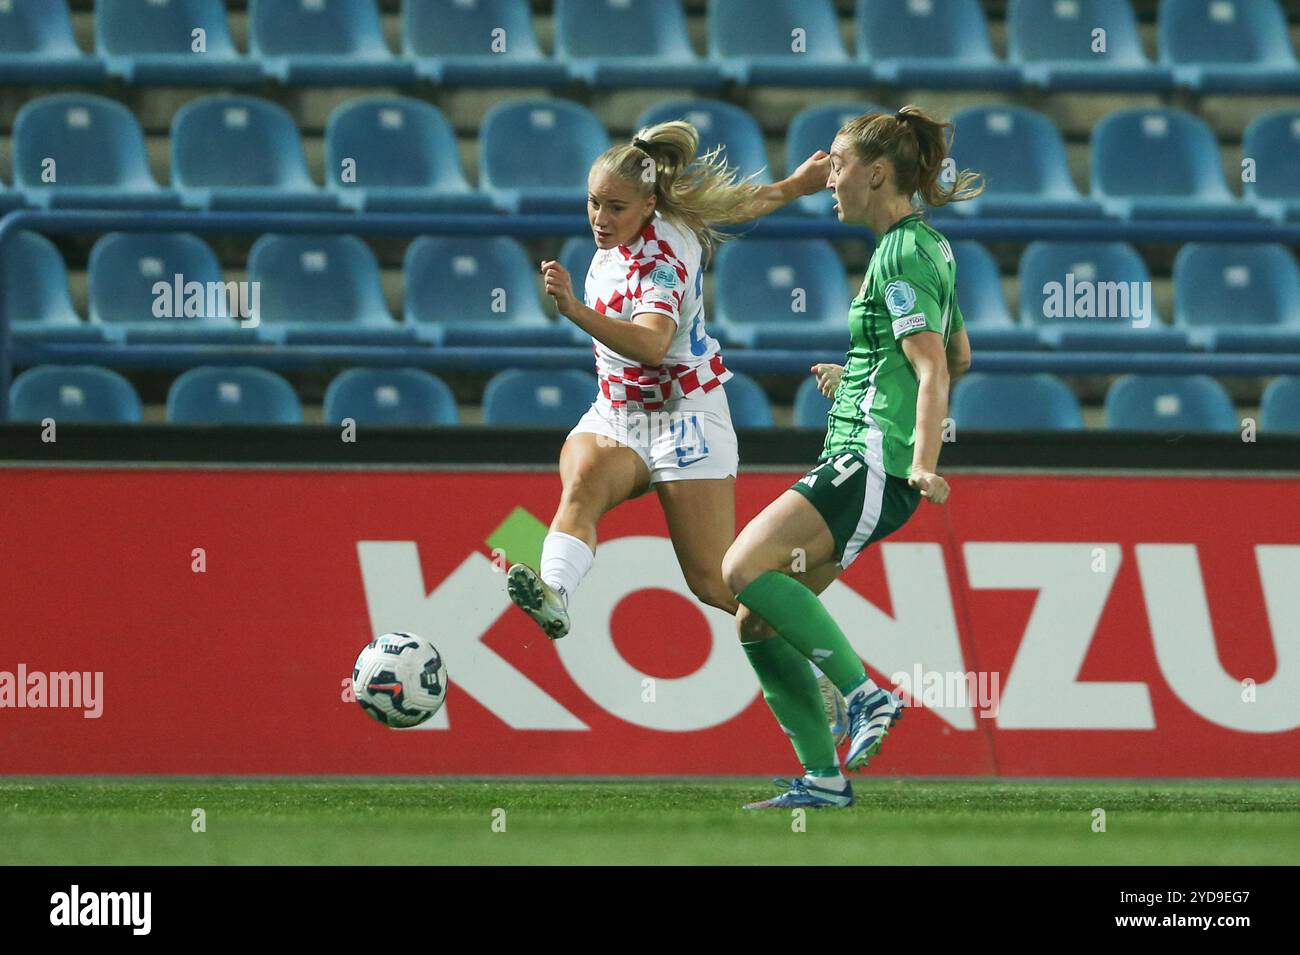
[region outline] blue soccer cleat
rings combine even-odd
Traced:
[[[849,732],[850,741],[848,754],[845,759],[845,769],[852,771],[864,769],[872,758],[880,751],[883,741],[893,724],[901,719],[904,706],[901,700],[881,688],[869,694],[864,691],[856,691],[848,696]]]
[[[746,810],[765,809],[823,808],[846,808],[855,804],[851,784],[847,782],[843,791],[822,788],[808,782],[807,778],[797,777],[793,779],[774,779],[775,786],[786,790],[780,794],[767,800],[750,803],[742,807]]]

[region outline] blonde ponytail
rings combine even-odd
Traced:
[[[760,185],[751,181],[757,173],[741,179],[722,159],[720,146],[698,157],[699,133],[691,123],[675,120],[640,129],[630,143],[613,146],[597,159],[595,165],[633,184],[643,197],[656,196],[656,210],[696,235],[706,256],[730,237],[712,226],[734,220],[738,209],[758,192]]]

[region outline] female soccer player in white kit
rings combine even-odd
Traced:
[[[570,631],[569,604],[578,585],[593,563],[598,521],[605,512],[653,487],[657,491],[687,585],[700,600],[734,615],[739,605],[721,576],[721,560],[734,538],[734,484],[739,454],[723,385],[732,376],[705,325],[702,288],[704,257],[724,239],[712,226],[753,219],[823,187],[829,163],[824,153],[815,154],[782,183],[759,185],[735,179],[715,150],[695,160],[700,136],[691,124],[675,120],[640,130],[632,142],[611,147],[596,160],[588,175],[588,215],[597,249],[586,279],[583,301],[575,297],[570,274],[555,260],[541,263],[545,286],[561,314],[592,336],[600,389],[593,404],[567,438],[559,459],[563,493],[544,543],[539,569],[515,563],[507,574],[508,595],[555,640]]]

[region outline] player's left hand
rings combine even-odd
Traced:
[[[913,468],[909,480],[909,486],[918,489],[923,497],[936,504],[944,504],[949,495],[950,489],[948,484],[944,478],[932,472]]]
[[[838,364],[830,363],[822,363],[811,366],[810,370],[815,377],[819,391],[825,397],[833,400],[843,375],[844,367]]]
[[[818,150],[803,162],[790,177],[801,196],[811,195],[826,189],[830,166],[829,154],[822,150]]]
[[[541,270],[544,280],[546,293],[553,298],[560,314],[569,317],[577,304],[573,291],[571,277],[567,271],[559,262],[552,260],[546,260],[541,263]]]

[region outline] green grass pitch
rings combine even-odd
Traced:
[[[849,864],[881,861],[882,846],[892,864],[1255,864],[1300,864],[1300,783],[923,781],[855,780],[858,804],[853,809],[808,811],[801,827],[790,811],[741,812],[738,805],[774,792],[765,781],[570,782],[357,780],[334,781],[108,780],[33,780],[0,782],[0,864],[537,864]],[[1095,809],[1105,810],[1105,832],[1094,832]],[[201,809],[205,831],[196,833],[196,809]]]

